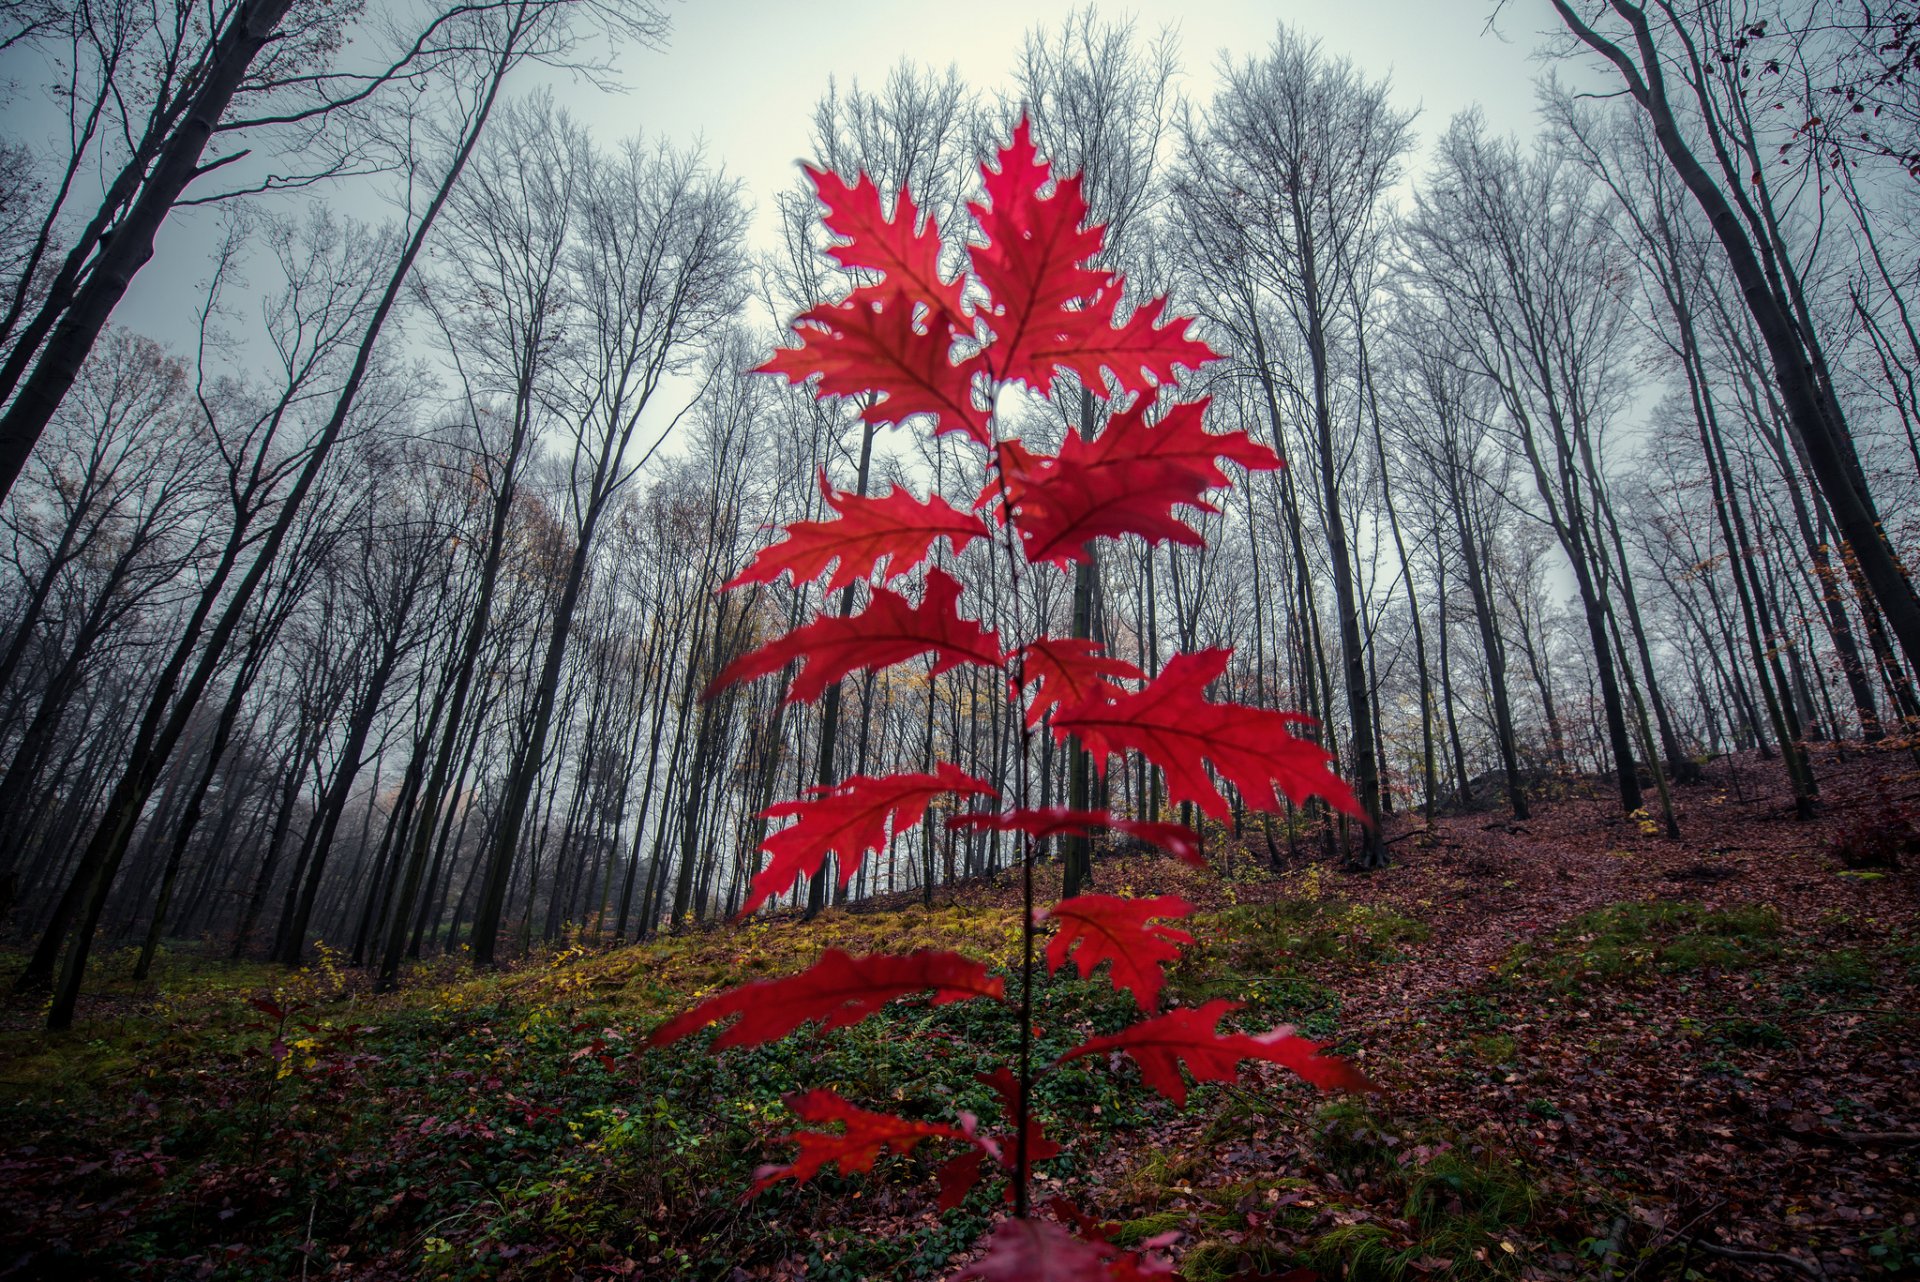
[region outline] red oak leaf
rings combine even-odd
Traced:
[[[987,368],[978,354],[955,364],[951,358],[952,338],[947,324],[935,322],[928,329],[916,324],[914,300],[904,290],[883,286],[856,290],[844,303],[819,305],[794,320],[794,333],[802,340],[799,348],[778,348],[758,372],[782,375],[797,385],[817,375],[816,396],[880,394],[862,410],[862,420],[871,423],[898,423],[918,413],[936,416],[935,432],[961,431],[983,445],[991,445],[988,412],[975,406],[973,378]]]
[[[889,820],[895,832],[902,832],[920,822],[933,798],[948,792],[998,796],[994,787],[943,760],[932,774],[903,773],[880,777],[856,775],[829,789],[815,788],[808,799],[778,803],[761,813],[766,818],[796,817],[797,822],[769,836],[761,846],[772,857],[764,870],[755,876],[739,917],[749,916],[766,901],[792,887],[801,876],[817,876],[829,854],[838,854],[839,883],[845,887],[867,854],[886,844]]]
[[[1044,955],[1050,974],[1071,962],[1085,979],[1102,963],[1111,963],[1109,979],[1115,989],[1131,991],[1141,1011],[1154,1009],[1164,980],[1162,966],[1179,958],[1179,944],[1194,942],[1191,934],[1175,928],[1149,924],[1150,919],[1184,917],[1193,912],[1192,904],[1174,895],[1134,899],[1106,895],[1082,895],[1060,901],[1045,914],[1059,924]]]
[[[993,1090],[1000,1100],[1006,1122],[1011,1126],[1019,1115],[1018,1090],[1017,1080],[1008,1068],[1001,1066],[978,1076],[978,1080]],[[1029,1163],[1035,1163],[1048,1160],[1058,1155],[1062,1150],[1059,1144],[1045,1136],[1040,1121],[1029,1112],[1027,1127]],[[1015,1163],[1014,1138],[1010,1135],[1001,1141],[1002,1160],[1010,1169]]]
[[[1026,832],[1038,838],[1070,834],[1085,834],[1104,829],[1125,833],[1160,848],[1183,862],[1204,870],[1207,866],[1201,853],[1197,836],[1192,830],[1179,823],[1124,819],[1104,811],[1074,810],[1064,807],[1021,809],[1004,813],[969,813],[948,818],[946,826],[953,829],[981,828],[989,830]]]
[[[1232,652],[1216,649],[1172,657],[1160,674],[1138,692],[1123,694],[1105,703],[1091,701],[1056,711],[1051,724],[1057,738],[1077,733],[1103,771],[1108,754],[1136,750],[1164,769],[1171,801],[1192,801],[1221,821],[1231,816],[1231,807],[1205,771],[1206,760],[1237,787],[1248,804],[1259,810],[1279,810],[1281,793],[1297,804],[1314,795],[1359,818],[1365,816],[1346,784],[1328,769],[1328,753],[1289,732],[1289,724],[1307,720],[1299,715],[1205,700],[1205,687],[1224,672]]]
[[[1202,870],[1208,867],[1197,836],[1192,829],[1178,822],[1123,820],[1109,825],[1117,830],[1159,848],[1182,862]]]
[[[1144,394],[1175,380],[1175,365],[1194,369],[1221,356],[1203,342],[1187,337],[1188,318],[1175,317],[1162,322],[1167,300],[1159,297],[1137,306],[1123,326],[1113,322],[1121,292],[1117,283],[1080,310],[1061,313],[1051,324],[1038,326],[1023,354],[1035,369],[1067,368],[1089,389],[1106,399],[1107,387],[1102,370],[1110,371],[1125,394]]]
[[[888,666],[931,651],[939,657],[932,671],[937,674],[967,662],[998,667],[1002,658],[996,635],[956,613],[962,586],[942,570],[929,569],[921,603],[916,607],[888,588],[875,587],[867,609],[847,617],[825,616],[776,638],[730,663],[708,686],[702,697],[709,697],[728,685],[781,671],[793,662],[801,663],[785,701],[813,702],[831,685],[852,672]]]
[[[950,1209],[961,1204],[980,1178],[984,1159],[990,1158],[1006,1169],[1013,1170],[1018,1162],[1017,1132],[982,1134],[968,1131],[977,1148],[962,1153],[945,1163],[939,1173],[941,1209]],[[1017,1079],[1002,1065],[976,1079],[992,1089],[1000,1099],[1006,1120],[1010,1125],[1019,1115]],[[1057,1156],[1062,1150],[1061,1145],[1045,1136],[1040,1120],[1029,1112],[1027,1123],[1027,1158],[1030,1164],[1045,1161]],[[1012,1200],[1012,1188],[1010,1184],[1006,1191],[1007,1200]]]
[[[747,568],[723,586],[726,590],[752,583],[771,583],[789,571],[797,584],[815,578],[837,560],[839,565],[825,587],[828,592],[868,576],[885,559],[889,581],[917,567],[937,539],[945,535],[956,553],[988,531],[977,516],[957,510],[936,494],[923,502],[900,486],[879,497],[862,497],[833,490],[822,471],[819,480],[824,501],[839,517],[834,520],[793,522],[785,527],[785,539],[761,550]]]
[[[804,1121],[822,1125],[842,1122],[844,1129],[839,1133],[814,1131],[798,1132],[782,1137],[781,1143],[798,1143],[800,1151],[790,1164],[761,1167],[747,1196],[751,1198],[782,1179],[806,1181],[832,1163],[845,1175],[870,1171],[883,1150],[889,1148],[903,1156],[922,1140],[936,1137],[972,1141],[963,1130],[944,1124],[912,1121],[892,1115],[860,1109],[828,1090],[815,1090],[784,1096],[786,1107]]]
[[[784,1037],[809,1021],[820,1020],[825,1030],[858,1023],[895,998],[930,989],[934,1006],[976,997],[1003,998],[1004,981],[987,973],[984,964],[955,953],[922,949],[906,955],[882,954],[855,956],[830,948],[807,970],[785,978],[758,981],[717,994],[658,1027],[648,1039],[649,1046],[663,1046],[735,1015],[741,1018],[711,1043],[714,1051],[736,1046],[755,1046]]]
[[[848,242],[827,251],[843,267],[881,272],[889,286],[902,290],[913,300],[927,305],[936,320],[954,328],[966,328],[961,281],[947,282],[941,278],[941,239],[931,216],[923,223],[909,192],[904,189],[897,194],[893,218],[886,218],[878,186],[864,172],[850,188],[838,174],[806,166],[806,170],[827,210],[822,220],[827,229]]]
[[[1171,1266],[1165,1267],[1102,1240],[1083,1240],[1053,1221],[1026,1218],[1004,1220],[994,1229],[985,1256],[954,1275],[950,1282],[1119,1282],[1168,1276]]]
[[[1140,1244],[1141,1250],[1124,1253],[1113,1262],[1108,1277],[1116,1282],[1142,1282],[1146,1279],[1164,1277],[1172,1271],[1170,1262],[1145,1253],[1171,1244],[1184,1235],[1179,1229],[1173,1229],[1144,1239]],[[1044,1206],[1063,1224],[1069,1226],[1085,1240],[1102,1243],[1111,1243],[1110,1228],[1119,1226],[1097,1221],[1062,1196],[1048,1198]]]
[[[1172,405],[1158,424],[1147,423],[1145,401],[1114,415],[1092,443],[1076,429],[1068,431],[1058,456],[1035,455],[1017,441],[1002,442],[996,453],[1001,478],[985,487],[978,505],[991,505],[1003,485],[1029,561],[1062,564],[1087,559],[1090,538],[1138,535],[1154,543],[1170,541],[1186,546],[1201,546],[1202,539],[1173,510],[1180,505],[1215,511],[1205,498],[1207,491],[1229,483],[1217,460],[1225,458],[1257,471],[1280,467],[1278,456],[1240,431],[1215,434],[1203,429],[1206,401]]]
[[[1362,1074],[1347,1060],[1321,1053],[1321,1044],[1294,1035],[1290,1027],[1282,1026],[1263,1034],[1238,1035],[1248,1057],[1272,1063],[1288,1069],[1309,1083],[1323,1090],[1339,1089],[1360,1092],[1377,1092],[1379,1088]]]
[[[1144,680],[1144,674],[1134,665],[1106,655],[1098,642],[1089,639],[1040,637],[1022,650],[1023,681],[1034,689],[1025,717],[1028,728],[1038,725],[1049,708],[1059,705],[1072,705],[1091,700],[1105,700],[1122,691],[1117,680]]]
[[[1040,195],[1051,179],[1051,166],[1038,159],[1025,118],[1015,129],[1011,142],[997,154],[997,168],[982,166],[985,203],[970,206],[986,243],[971,247],[973,269],[994,300],[986,319],[996,338],[987,354],[997,377],[1044,388],[1051,379],[1052,363],[1036,358],[1035,345],[1046,342],[1073,314],[1114,286],[1111,274],[1084,266],[1104,248],[1104,228],[1083,226],[1087,211],[1080,176],[1059,179],[1047,195]]]
[[[938,1209],[945,1211],[959,1207],[977,1184],[982,1174],[982,1167],[990,1155],[985,1149],[976,1147],[965,1150],[942,1164],[937,1173],[940,1192],[937,1201]]]
[[[1316,1086],[1373,1089],[1366,1079],[1344,1061],[1319,1055],[1319,1045],[1296,1037],[1285,1027],[1259,1037],[1216,1031],[1220,1019],[1241,1005],[1221,998],[1198,1007],[1179,1008],[1139,1022],[1116,1034],[1092,1038],[1061,1057],[1060,1063],[1103,1052],[1124,1051],[1139,1065],[1143,1082],[1179,1107],[1184,1106],[1187,1088],[1178,1068],[1183,1060],[1196,1082],[1236,1080],[1238,1064],[1245,1059],[1261,1059],[1288,1067]]]

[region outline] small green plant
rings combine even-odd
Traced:
[[[1807,984],[1818,992],[1830,995],[1866,992],[1874,988],[1878,982],[1877,971],[1870,958],[1858,949],[1849,948],[1836,950],[1817,959],[1807,974]]]

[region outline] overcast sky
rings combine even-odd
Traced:
[[[808,150],[810,112],[833,76],[844,86],[855,78],[876,87],[902,58],[942,70],[952,63],[967,83],[986,92],[1005,88],[1024,35],[1037,25],[1056,26],[1077,6],[1045,0],[967,0],[947,5],[880,0],[690,0],[670,6],[675,31],[665,56],[634,52],[623,61],[631,91],[615,98],[584,87],[559,89],[570,107],[612,137],[638,130],[683,141],[700,136],[765,209],[771,193],[795,181],[794,163]],[[1143,37],[1172,26],[1179,38],[1185,95],[1204,101],[1213,94],[1220,57],[1244,60],[1263,51],[1282,21],[1321,41],[1328,54],[1349,57],[1371,78],[1390,77],[1401,105],[1420,109],[1419,137],[1429,143],[1454,113],[1479,103],[1497,128],[1519,132],[1532,128],[1535,28],[1522,3],[1497,35],[1483,32],[1491,0],[1142,0],[1099,6],[1104,17],[1131,17]]]
[[[682,143],[703,139],[713,160],[742,180],[765,228],[773,193],[792,184],[808,146],[810,112],[832,77],[877,85],[902,57],[940,69],[954,63],[967,83],[986,93],[1005,87],[1023,35],[1037,24],[1055,27],[1075,6],[1046,0],[968,0],[947,6],[894,0],[670,0],[673,34],[665,51],[628,50],[620,60],[622,95],[563,81],[554,86],[560,98],[606,142],[635,133]],[[1222,53],[1237,60],[1259,55],[1283,20],[1322,42],[1328,54],[1350,57],[1370,77],[1389,76],[1401,106],[1421,112],[1415,125],[1423,152],[1454,113],[1478,103],[1501,131],[1531,133],[1536,64],[1529,60],[1549,13],[1527,0],[1512,6],[1496,35],[1483,30],[1491,0],[1139,0],[1101,7],[1107,17],[1131,16],[1144,35],[1172,25],[1179,36],[1185,95],[1209,99]],[[204,274],[213,218],[203,214],[172,219],[153,260],[137,280],[114,320],[181,347],[191,323],[181,304]]]

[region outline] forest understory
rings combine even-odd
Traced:
[[[1776,763],[1724,757],[1676,795],[1685,841],[1621,815],[1602,790],[1546,801],[1525,824],[1491,811],[1389,821],[1393,868],[1361,875],[1316,860],[1317,842],[1277,850],[1212,829],[1204,875],[1158,856],[1108,855],[1094,864],[1101,891],[1189,898],[1197,943],[1168,977],[1179,1003],[1233,998],[1250,1028],[1285,1020],[1349,1056],[1381,1089],[1373,1096],[1326,1094],[1257,1064],[1237,1086],[1196,1085],[1184,1113],[1142,1088],[1132,1063],[1083,1060],[1043,1080],[1037,1113],[1065,1153],[1039,1166],[1037,1195],[1069,1194],[1122,1245],[1161,1242],[1184,1278],[1821,1278],[1910,1276],[1920,1262],[1919,935],[1915,922],[1920,776],[1906,752],[1823,748],[1820,815],[1797,823]],[[940,887],[935,907],[884,899],[802,923],[781,915],[604,952],[575,945],[476,979],[457,957],[420,965],[388,996],[323,957],[300,972],[207,960],[219,947],[174,941],[148,984],[130,982],[131,956],[109,956],[70,1033],[43,1033],[40,1010],[16,1003],[0,1032],[0,1278],[591,1278],[834,1279],[944,1277],[965,1263],[998,1213],[1003,1181],[985,1180],[956,1211],[936,1210],[932,1145],[852,1178],[831,1174],[741,1200],[757,1165],[785,1156],[783,1093],[819,1087],[911,1117],[994,1109],[977,1073],[1006,1058],[1014,1027],[1001,1009],[900,1003],[829,1040],[806,1032],[728,1057],[642,1047],[659,1018],[741,976],[792,973],[827,948],[963,947],[1006,969],[1018,953],[1018,889],[1007,881]],[[1041,1049],[1126,1022],[1125,996],[1062,971],[1041,995]]]

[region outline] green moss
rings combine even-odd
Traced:
[[[1488,1065],[1497,1065],[1511,1063],[1517,1054],[1518,1044],[1514,1037],[1501,1033],[1473,1037],[1471,1044],[1475,1056]]]
[[[1188,1282],[1225,1282],[1229,1279],[1246,1277],[1279,1276],[1296,1263],[1292,1255],[1270,1244],[1257,1242],[1235,1243],[1220,1241],[1205,1241],[1188,1250],[1180,1259],[1180,1276]]]
[[[1640,976],[1738,968],[1777,954],[1781,924],[1777,911],[1765,906],[1738,906],[1714,911],[1692,902],[1652,900],[1617,904],[1582,915],[1558,932],[1546,945],[1517,947],[1502,968],[1504,977],[1538,977],[1560,992],[1577,992],[1587,983],[1626,981]]]
[[[1142,1242],[1163,1233],[1182,1228],[1191,1218],[1188,1212],[1181,1210],[1170,1210],[1155,1213],[1122,1223],[1108,1231],[1109,1239],[1118,1245],[1128,1248],[1136,1247]]]
[[[1471,1157],[1456,1149],[1436,1156],[1420,1167],[1409,1183],[1406,1205],[1406,1217],[1431,1233],[1469,1229],[1482,1234],[1524,1223],[1532,1217],[1538,1198],[1537,1191],[1514,1164],[1494,1159]]]
[[[1743,1017],[1729,1017],[1714,1021],[1709,1034],[1712,1040],[1723,1044],[1751,1048],[1783,1048],[1792,1044],[1793,1038],[1787,1031],[1775,1023]]]
[[[1817,991],[1831,995],[1866,992],[1874,988],[1878,981],[1876,969],[1871,959],[1859,949],[1838,949],[1817,959],[1807,973],[1807,983]]]
[[[1333,960],[1369,963],[1395,960],[1407,946],[1427,941],[1431,936],[1430,926],[1390,909],[1325,898],[1294,898],[1270,903],[1242,905],[1196,918],[1196,934],[1207,940],[1232,968],[1248,973],[1283,973]]]

